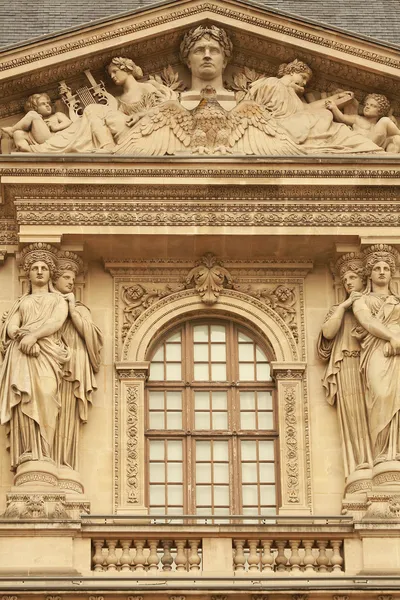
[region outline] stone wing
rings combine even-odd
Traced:
[[[114,148],[113,153],[121,155],[132,154],[132,155],[161,156],[187,150],[190,146],[192,127],[192,117],[189,111],[182,107],[178,101],[168,101],[152,109],[133,126],[124,139]]]
[[[235,153],[254,155],[280,155],[304,155],[305,153],[298,144],[291,140],[289,135],[282,127],[277,124],[275,120],[266,109],[256,102],[249,100],[244,100],[237,105],[229,114],[231,125],[231,133],[229,141],[230,145]]]

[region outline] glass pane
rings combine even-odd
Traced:
[[[169,381],[177,381],[181,380],[181,364],[167,363],[166,366],[166,380]]]
[[[211,341],[214,342],[224,342],[226,337],[226,333],[225,326],[223,325],[218,325],[214,324],[210,326],[211,334]]]
[[[149,414],[149,428],[152,429],[163,429],[165,428],[164,417],[164,413],[158,412],[152,412],[150,413]]]
[[[269,441],[265,440],[266,441],[260,441],[259,444],[259,459],[262,460],[274,460],[274,445],[273,441]]]
[[[168,337],[167,342],[180,342],[181,340],[181,331],[178,331]]]
[[[260,486],[260,498],[261,504],[265,504],[274,505],[276,501],[275,492],[275,486],[271,485],[272,486]]]
[[[242,496],[243,504],[246,505],[253,505],[257,506],[258,505],[258,501],[257,486],[253,485],[255,486],[244,485],[243,487],[242,485]]]
[[[210,408],[210,396],[209,392],[200,392],[196,391],[195,394],[195,410],[209,410]]]
[[[197,362],[208,362],[209,358],[208,352],[208,345],[206,344],[194,344],[194,361]]]
[[[182,397],[181,392],[177,391],[168,391],[166,395],[167,403],[167,409],[170,410],[174,409],[179,410],[183,409],[182,408]]]
[[[195,415],[195,428],[198,430],[208,430],[211,428],[210,425],[210,413],[202,413],[196,412]]]
[[[183,478],[182,469],[182,463],[175,463],[169,462],[167,465],[168,481],[171,482],[182,482]]]
[[[163,345],[158,348],[153,357],[152,360],[153,361],[163,362],[164,358],[164,347]]]
[[[213,468],[214,478],[214,482],[217,483],[229,483],[229,465],[227,464],[214,464]]]
[[[149,379],[155,381],[163,381],[164,379],[164,364],[162,363],[152,363],[151,362]]]
[[[167,428],[170,429],[182,429],[182,413],[180,412],[168,412],[167,415]]]
[[[241,412],[240,418],[241,428],[242,429],[250,429],[254,430],[256,428],[256,424],[255,413],[245,412]]]
[[[260,463],[259,467],[260,475],[260,482],[264,483],[275,482],[275,467],[273,463]]]
[[[173,440],[169,440],[168,443],[168,459],[171,460],[182,460],[182,442],[178,440],[177,441]]]
[[[260,410],[260,408],[267,409],[272,409],[272,393],[270,392],[258,392],[258,406]]]
[[[271,380],[270,369],[270,365],[267,363],[257,363],[256,367],[257,377],[257,381],[267,381]]]
[[[174,484],[173,485],[169,485],[167,486],[168,490],[168,503],[171,504],[183,504],[183,494],[182,485],[178,485]]]
[[[164,463],[150,463],[150,481],[153,482],[164,482],[165,480],[165,467]]]
[[[254,463],[243,463],[242,466],[242,482],[245,483],[257,483],[257,465]]]
[[[217,462],[226,461],[226,462],[229,460],[228,443],[227,441],[215,441],[213,444],[214,461],[219,461]]]
[[[203,364],[199,363],[194,365],[194,380],[197,381],[206,381],[209,379],[209,375],[208,362],[207,364]]]
[[[229,487],[227,486],[222,486],[214,485],[213,492],[214,490],[214,504],[219,506],[224,505],[229,505]]]
[[[209,338],[208,331],[208,326],[206,325],[197,325],[193,327],[193,338],[195,342],[207,342]]]
[[[250,338],[242,332],[238,332],[238,338],[239,342],[252,342],[251,338]]]
[[[153,505],[164,505],[165,503],[165,487],[162,485],[151,485],[150,488],[150,503]]]
[[[225,362],[226,360],[226,348],[225,344],[212,344],[211,347],[211,360],[214,362]]]
[[[181,360],[181,344],[166,344],[166,359],[168,362],[171,361],[175,361],[180,362]]]
[[[228,426],[228,422],[227,415],[226,413],[213,413],[212,418],[212,428],[216,430],[227,430]]]
[[[255,410],[255,392],[249,391],[245,391],[247,392],[240,392],[240,406],[241,410]]]
[[[242,441],[241,444],[241,454],[242,460],[251,460],[255,461],[257,457],[256,452],[256,442],[254,441]]]
[[[196,444],[196,460],[199,461],[210,461],[211,459],[211,451],[210,442],[208,441],[197,441]]]
[[[211,483],[211,467],[210,463],[199,463],[197,464],[196,465],[196,479],[197,483]]]
[[[267,362],[267,358],[265,354],[262,349],[258,346],[256,346],[256,361],[259,362]]]
[[[239,363],[239,379],[242,381],[254,381],[255,379],[254,364]]]
[[[220,392],[213,392],[212,395],[212,406],[213,410],[227,410],[227,393],[222,391]]]
[[[164,408],[164,394],[165,393],[161,392],[150,391],[149,394],[149,408],[152,409],[159,409],[163,410]]]
[[[152,440],[150,443],[150,460],[164,460],[164,441],[160,440]]]
[[[272,430],[273,428],[273,420],[272,413],[265,413],[262,412],[258,413],[258,428],[261,429],[268,430]]]
[[[211,371],[212,375],[211,380],[214,381],[226,381],[227,377],[226,376],[226,365],[224,364],[212,364],[211,367]]]
[[[239,344],[239,361],[242,362],[242,361],[249,362],[254,362],[254,348],[253,344]]]
[[[196,504],[199,505],[211,505],[211,486],[196,485]]]

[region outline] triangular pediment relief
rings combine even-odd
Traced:
[[[163,77],[163,71],[170,65],[173,73],[167,83],[171,85],[174,76],[181,89],[190,87],[190,72],[180,59],[179,46],[185,32],[201,23],[225,28],[233,43],[233,57],[224,73],[225,85],[239,97],[253,79],[261,76],[276,77],[280,64],[298,59],[308,64],[314,73],[304,96],[308,102],[325,98],[338,90],[352,90],[357,101],[362,102],[368,93],[385,94],[391,103],[391,114],[400,115],[400,81],[398,76],[400,64],[398,52],[392,48],[321,27],[246,3],[221,0],[206,2],[199,0],[182,0],[161,5],[37,42],[3,52],[0,57],[0,126],[14,124],[22,114],[26,98],[35,93],[47,93],[53,102],[60,98],[60,82],[64,82],[74,93],[78,90],[103,81],[109,94],[117,95],[118,90],[106,73],[106,67],[114,57],[121,56],[131,58],[140,66],[146,79],[150,76]]]

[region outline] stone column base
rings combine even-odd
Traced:
[[[14,483],[11,492],[7,494],[7,508],[2,517],[7,518],[32,519],[79,519],[81,514],[90,514],[90,502],[85,499],[83,486],[80,480],[79,473],[67,467],[58,467],[51,461],[45,461],[28,461],[19,465],[14,477]]]

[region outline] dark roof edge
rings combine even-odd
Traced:
[[[179,0],[159,0],[146,6],[116,14],[112,16],[105,17],[91,21],[85,22],[79,25],[68,28],[47,34],[11,45],[0,47],[0,55],[4,52],[32,45],[36,43],[62,36],[93,26],[97,26],[118,19],[123,18],[167,5],[181,1]],[[277,15],[286,17],[296,22],[309,24],[328,31],[340,33],[350,37],[371,43],[382,47],[396,50],[400,50],[400,45],[395,44],[360,34],[305,17],[276,9],[267,5],[263,5],[259,2],[248,0],[235,0],[237,4],[241,4],[247,6],[272,13]]]

